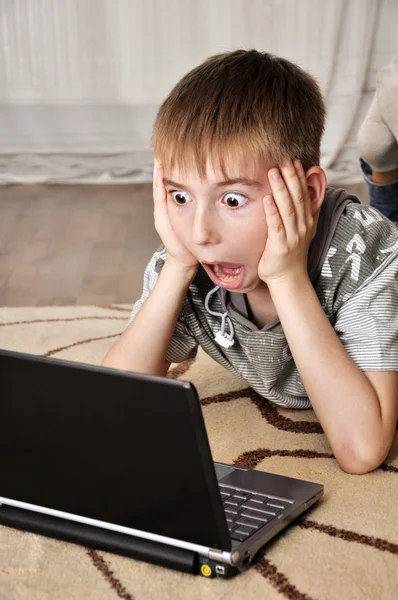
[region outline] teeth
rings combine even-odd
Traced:
[[[231,281],[236,280],[242,269],[242,267],[228,269],[231,273],[231,275],[225,275],[221,267],[217,264],[213,265],[213,269],[217,277],[218,277],[224,281]]]

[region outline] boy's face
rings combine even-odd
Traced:
[[[197,173],[190,173],[183,178],[178,169],[164,174],[164,183],[167,193],[167,203],[168,213],[172,228],[180,240],[202,265],[215,284],[226,289],[247,293],[265,285],[258,277],[258,266],[266,244],[267,230],[263,201],[264,195],[272,193],[266,174],[272,165],[264,165],[245,169],[244,173],[235,173],[229,168],[230,178],[226,180],[221,171],[208,167],[206,177],[203,181]]]

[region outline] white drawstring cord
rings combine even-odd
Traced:
[[[226,311],[224,314],[218,312],[212,311],[209,307],[209,301],[211,296],[221,288],[217,286],[207,293],[205,300],[205,308],[211,315],[221,317],[221,329],[216,335],[214,339],[220,345],[226,348],[228,348],[234,345],[234,331],[233,324]],[[228,322],[230,333],[228,334],[225,333],[225,325],[226,321]]]

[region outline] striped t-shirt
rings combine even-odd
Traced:
[[[308,271],[317,295],[328,319],[349,355],[362,371],[398,370],[398,232],[395,226],[375,209],[360,204],[358,199],[339,189],[327,188],[318,223],[317,233],[310,246],[308,258]],[[175,363],[195,357],[199,345],[216,361],[243,379],[262,396],[284,407],[297,408],[311,408],[310,402],[293,359],[280,323],[277,317],[260,329],[249,319],[243,294],[220,289],[211,296],[209,308],[212,312],[227,313],[234,327],[234,345],[229,348],[222,347],[214,339],[221,326],[221,319],[208,313],[205,307],[205,297],[215,286],[200,265],[184,299],[166,357],[171,362]],[[145,270],[143,292],[132,311],[131,322],[152,290],[166,259],[166,252],[163,245],[153,256]]]

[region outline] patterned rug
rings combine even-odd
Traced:
[[[322,483],[325,487],[324,499],[265,547],[254,566],[247,572],[229,581],[210,580],[183,574],[145,563],[0,526],[0,598],[10,600],[108,600],[120,598],[127,600],[279,599],[302,600],[333,600],[350,599],[395,600],[398,596],[398,504],[397,500],[398,434],[386,463],[371,474],[359,476],[345,474],[339,468],[312,411],[282,410],[262,399],[242,381],[225,371],[201,351],[195,361],[173,366],[170,376],[192,380],[198,390],[213,454],[216,460]],[[87,307],[0,308],[0,347],[50,356],[98,364],[111,344],[125,327],[129,311],[127,306]]]

